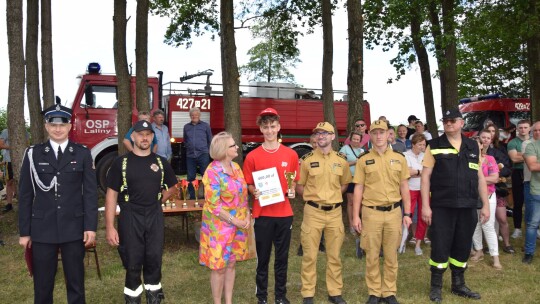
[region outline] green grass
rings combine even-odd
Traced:
[[[466,274],[467,283],[472,289],[481,293],[482,301],[465,300],[450,294],[450,271],[445,274],[443,291],[444,303],[540,303],[540,276],[539,272],[540,258],[537,254],[532,265],[521,264],[523,239],[511,240],[518,254],[508,255],[501,251],[502,271],[493,270],[489,265],[490,259],[488,255],[474,267],[469,268]],[[181,217],[165,217],[165,252],[163,258],[163,277],[162,282],[166,297],[165,303],[212,303],[209,280],[209,270],[198,264],[198,244],[194,241],[192,223],[189,241],[181,229]],[[18,245],[17,222],[17,212],[11,212],[0,216],[0,226],[1,238],[6,242],[6,246],[0,247],[0,264],[3,269],[0,278],[0,303],[33,303],[32,280],[27,274],[23,258],[23,249]],[[86,291],[88,303],[123,303],[123,294],[124,272],[116,249],[109,246],[105,241],[104,220],[100,215],[97,247],[103,279],[99,280],[92,254],[86,269]],[[429,267],[427,263],[429,255],[429,247],[423,245],[424,253],[421,257],[415,256],[412,245],[408,245],[407,251],[399,257],[398,300],[402,303],[429,303],[427,295],[429,290]],[[343,296],[350,303],[364,303],[368,295],[364,279],[365,261],[356,259],[354,245],[354,236],[347,234],[342,249],[343,275],[344,283]],[[300,276],[301,258],[295,255],[299,242],[299,227],[302,217],[300,200],[294,201],[295,217],[289,260],[288,289],[288,297],[291,303],[301,303],[302,299],[300,294],[301,282]],[[256,260],[237,263],[234,303],[256,303],[255,290],[255,278]],[[316,303],[326,303],[325,264],[325,255],[319,253],[317,289],[315,299]],[[60,266],[56,277],[55,296],[55,303],[66,303],[64,277]],[[273,265],[270,265],[269,302],[273,304]],[[193,221],[199,216],[192,216]]]

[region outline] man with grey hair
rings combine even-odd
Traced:
[[[209,124],[200,120],[201,112],[199,108],[194,107],[190,109],[189,113],[191,121],[184,126],[183,133],[183,137],[186,154],[187,174],[187,178],[189,182],[195,180],[198,167],[200,175],[203,175],[210,161],[209,154],[209,148],[212,138],[211,128]],[[195,192],[191,182],[189,185],[189,194],[192,199],[195,198]]]
[[[156,154],[157,154],[165,158],[170,162],[172,155],[172,149],[170,141],[170,137],[168,127],[164,124],[165,116],[164,112],[161,110],[156,110],[153,114],[153,120],[152,127],[154,131],[157,142],[157,149]]]

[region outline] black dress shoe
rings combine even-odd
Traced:
[[[399,304],[399,303],[394,295],[390,295],[392,296],[385,297],[381,299],[382,304],[383,303],[392,304]]]
[[[13,208],[12,204],[7,204],[2,210],[3,213],[6,213],[12,210],[13,210]]]
[[[325,253],[326,252],[325,245],[322,243],[320,243],[319,246],[319,252]]]
[[[531,264],[533,259],[533,254],[525,254],[522,260],[523,263],[526,264]]]
[[[378,304],[380,302],[381,298],[373,295],[369,295],[368,300],[367,299],[366,304]]]
[[[305,297],[304,299],[303,297],[303,302],[301,303],[306,304],[314,304],[314,302],[313,297]]]
[[[290,302],[287,298],[283,297],[275,300],[275,304],[290,304]]]
[[[343,299],[341,295],[337,295],[339,296],[328,296],[328,300],[332,303],[335,304],[347,304],[347,302]]]

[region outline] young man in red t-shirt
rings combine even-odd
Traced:
[[[298,157],[295,151],[279,143],[278,136],[280,129],[279,116],[276,110],[272,108],[267,108],[261,112],[257,118],[257,122],[264,137],[264,143],[248,154],[244,162],[243,171],[250,192],[255,198],[253,205],[252,215],[255,220],[254,228],[256,237],[257,260],[256,281],[256,294],[259,304],[267,304],[268,270],[269,262],[273,244],[275,248],[275,260],[274,264],[275,280],[275,304],[289,304],[286,295],[286,290],[288,258],[293,217],[293,212],[289,200],[289,196],[294,197],[295,182],[299,179]],[[264,206],[260,205],[259,200],[260,190],[256,189],[252,173],[274,167],[277,171],[283,193],[284,201]],[[293,176],[293,182],[289,188],[285,175]]]

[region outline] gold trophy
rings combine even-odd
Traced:
[[[285,177],[287,182],[288,188],[287,194],[289,198],[293,198],[295,197],[295,193],[294,189],[292,189],[293,182],[296,176],[296,172],[284,172]]]
[[[186,209],[188,207],[187,204],[187,195],[189,182],[185,179],[184,178],[181,182],[181,187],[184,201],[182,205],[182,208]]]
[[[196,179],[191,182],[193,187],[195,191],[195,201],[194,205],[197,209],[199,207],[198,196],[199,182],[200,181]]]

